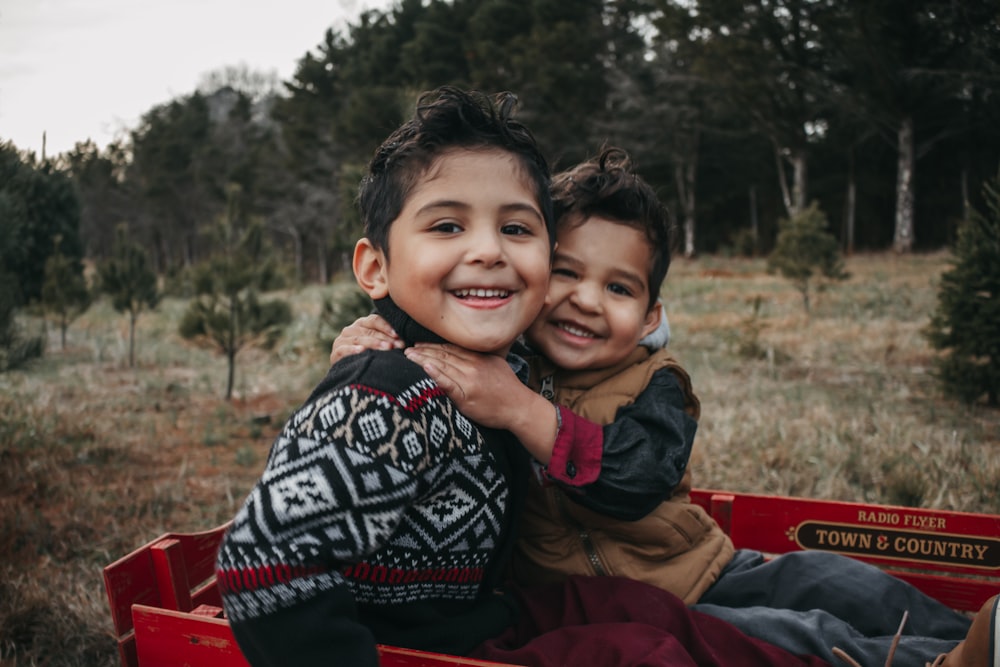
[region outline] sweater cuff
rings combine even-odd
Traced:
[[[576,415],[568,408],[557,406],[561,419],[561,423],[546,471],[548,478],[570,486],[582,486],[595,482],[599,475],[601,464],[603,440],[603,430],[601,426]]]

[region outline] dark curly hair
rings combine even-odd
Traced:
[[[499,93],[492,98],[478,91],[467,91],[451,86],[445,86],[419,96],[413,117],[390,135],[377,149],[361,182],[357,199],[363,222],[365,235],[376,247],[388,253],[389,227],[402,211],[409,194],[437,157],[451,149],[497,149],[508,152],[517,159],[532,186],[545,221],[551,245],[555,242],[554,221],[550,191],[550,173],[548,164],[530,131],[512,117],[518,99],[510,92]]]
[[[667,208],[663,205],[652,188],[635,172],[633,164],[627,152],[617,147],[606,147],[599,155],[554,176],[552,187],[553,206],[558,226],[582,224],[588,217],[597,216],[642,231],[645,235],[652,251],[652,262],[648,274],[650,295],[649,308],[655,304],[669,268],[675,235],[675,230]]]

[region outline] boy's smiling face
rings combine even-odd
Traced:
[[[530,182],[514,157],[504,151],[455,149],[438,156],[410,193],[398,217],[392,222],[388,237],[389,257],[363,238],[355,249],[354,270],[360,284],[372,298],[389,297],[417,322],[453,344],[478,352],[505,353],[536,316],[544,302],[549,277],[550,249],[544,218]]]
[[[624,360],[637,346],[640,339],[655,330],[660,321],[661,309],[659,302],[649,309],[649,274],[653,254],[643,231],[598,217],[590,217],[581,224],[560,225],[549,290],[544,308],[525,335],[532,347],[559,367],[569,370],[594,370],[610,367]]]

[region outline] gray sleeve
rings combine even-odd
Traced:
[[[684,396],[678,380],[668,368],[656,372],[647,387],[633,403],[620,409],[613,423],[603,427],[603,450],[600,474],[594,483],[567,493],[569,497],[589,509],[621,520],[636,520],[646,515],[671,495],[684,476],[689,460],[698,423],[684,411]]]

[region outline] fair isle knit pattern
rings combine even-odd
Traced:
[[[482,435],[443,394],[439,387],[414,366],[402,370],[396,361],[393,376],[406,383],[399,392],[392,389],[394,382],[336,385],[318,393],[292,416],[275,442],[264,473],[238,513],[220,551],[218,578],[228,616],[235,621],[263,616],[334,588],[348,587],[357,602],[382,605],[437,599],[468,600],[476,598],[487,566],[499,539],[509,490],[485,447]],[[368,371],[384,366],[376,361]]]

